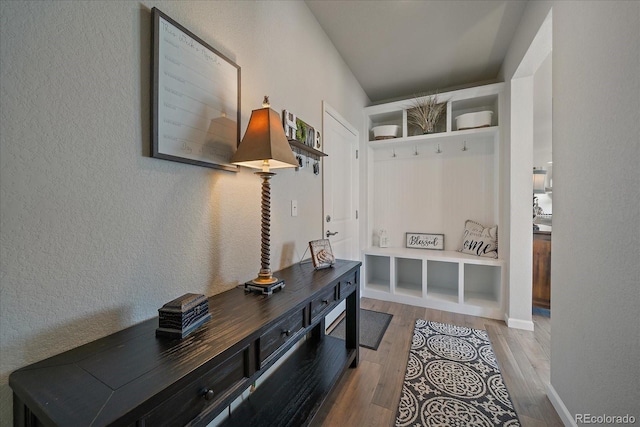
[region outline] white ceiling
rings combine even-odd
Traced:
[[[397,0],[356,0],[346,1],[304,0],[362,86],[372,103],[431,91],[462,87],[495,80],[528,0],[417,0],[413,1]]]

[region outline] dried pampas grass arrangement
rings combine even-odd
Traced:
[[[434,132],[434,128],[446,106],[446,102],[439,103],[437,93],[430,96],[425,95],[415,96],[410,107],[407,110],[407,120],[408,124],[416,126],[420,128],[424,134],[430,133]]]

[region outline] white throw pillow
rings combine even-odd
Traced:
[[[465,225],[460,252],[473,255],[494,258],[498,258],[498,229],[497,225],[492,227],[486,227],[472,220],[466,220]]]

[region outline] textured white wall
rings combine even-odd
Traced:
[[[259,268],[259,179],[248,170],[231,173],[149,158],[150,130],[150,93],[151,9],[154,5],[242,66],[242,125],[245,129],[251,109],[260,108],[263,94],[270,94],[274,110],[290,109],[316,127],[321,127],[323,99],[359,129],[362,125],[362,109],[369,100],[303,2],[141,2],[134,1],[46,2],[4,2],[0,2],[1,83],[0,206],[0,425],[10,425],[12,399],[7,377],[13,370],[157,315],[158,306],[188,291],[213,295],[254,277]],[[272,182],[272,267],[276,269],[300,260],[308,241],[322,236],[321,178],[308,169],[280,171]],[[298,199],[299,217],[289,217],[289,200]]]
[[[577,413],[620,415],[630,413],[640,420],[639,397],[640,369],[637,362],[640,346],[638,307],[640,303],[640,195],[640,116],[640,2],[539,2],[528,3],[502,69],[505,81],[509,81],[549,10],[553,7],[553,120],[554,202],[552,268],[551,384],[566,410],[567,422]]]
[[[640,331],[640,166],[640,2],[584,2],[574,3],[559,1],[553,5],[553,80],[554,110],[553,114],[554,206],[552,256],[552,290],[551,383],[571,414],[582,413],[618,415],[631,414],[640,420]]]

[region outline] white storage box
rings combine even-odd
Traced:
[[[382,139],[397,138],[400,127],[397,125],[379,125],[381,126],[376,126],[372,128],[373,133],[374,135],[374,139],[378,140]]]
[[[476,112],[463,114],[456,117],[456,126],[457,130],[471,129],[474,128],[487,127],[491,126],[492,111],[482,111]]]

